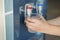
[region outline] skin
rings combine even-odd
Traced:
[[[40,19],[32,18],[26,18],[28,19],[24,22],[26,22],[26,26],[30,29],[37,32],[40,32],[52,35],[60,36],[60,17],[50,20],[48,20],[46,21],[42,16]],[[56,21],[57,21],[57,22],[56,23]],[[59,24],[59,25],[58,26],[58,24]]]

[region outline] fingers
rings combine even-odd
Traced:
[[[33,26],[26,24],[29,29],[33,29]]]
[[[37,31],[33,29],[35,29],[33,26],[29,25],[26,24],[28,28],[28,31],[34,33]]]
[[[33,22],[25,21],[26,23],[26,25],[35,26],[36,25],[35,21],[33,24]]]
[[[26,21],[33,23],[35,23],[39,21],[40,21],[40,20],[33,18],[28,18]]]
[[[27,18],[27,21],[34,23],[35,22],[40,22],[38,21],[42,22],[40,21],[47,22],[42,15],[41,17],[40,15],[40,18]]]
[[[26,21],[26,25],[28,28],[29,29],[34,30],[35,28],[35,27],[34,23],[29,23],[31,22]]]
[[[42,32],[41,29],[40,27],[39,29],[39,27],[26,24],[28,28],[29,29],[30,29],[34,32]]]
[[[35,19],[29,18],[31,19],[27,19],[26,22],[25,20],[26,24],[33,26],[41,26],[39,25],[43,22],[37,19]]]

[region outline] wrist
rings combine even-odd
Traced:
[[[60,36],[60,27],[56,25],[49,24],[49,25],[45,31],[43,32],[47,34],[54,35]]]
[[[42,29],[42,33],[46,33],[49,32],[50,28],[51,25],[49,23],[45,24],[45,25]]]

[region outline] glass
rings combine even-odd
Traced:
[[[29,4],[25,5],[25,20],[28,18],[32,18],[36,19],[41,20],[42,17],[46,18],[46,3],[45,5],[43,0],[40,0],[43,2],[37,1],[39,2],[36,2],[35,8],[33,7],[34,5]],[[28,32],[33,33],[34,33],[34,36],[28,39],[29,40],[45,40],[45,34],[44,34],[40,32],[35,32],[35,31],[28,28]]]
[[[36,9],[33,8],[31,4],[26,4],[25,9],[26,10],[25,13],[25,20],[28,18],[40,19],[41,13],[37,13]],[[28,31],[31,33],[36,33],[36,32],[28,28]]]

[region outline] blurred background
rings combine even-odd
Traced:
[[[52,19],[56,17],[60,16],[60,0],[48,0],[48,12],[47,13],[48,19]]]

